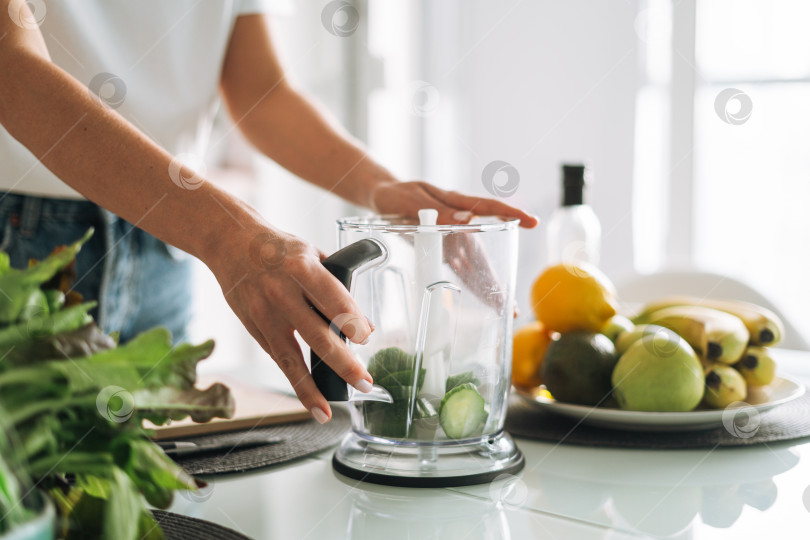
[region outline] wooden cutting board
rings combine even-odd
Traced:
[[[155,430],[154,440],[165,440],[239,430],[268,425],[308,420],[312,417],[297,398],[251,385],[236,379],[219,375],[198,378],[196,386],[200,388],[206,388],[217,381],[229,387],[235,399],[235,410],[233,418],[229,419],[216,418],[206,423],[195,423],[189,418],[179,421],[173,421],[165,426],[157,426],[144,420],[144,427]]]

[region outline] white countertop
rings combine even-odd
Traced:
[[[261,472],[216,479],[199,494],[179,494],[171,510],[216,522],[256,539],[442,539],[457,538],[490,540],[536,538],[589,540],[637,538],[716,539],[777,539],[810,538],[810,440],[729,448],[697,450],[633,450],[563,445],[516,439],[527,460],[525,470],[506,484],[440,489],[393,488],[362,483],[338,475],[331,468],[331,451]],[[779,370],[810,384],[810,353],[778,351]]]

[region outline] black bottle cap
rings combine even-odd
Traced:
[[[583,189],[585,185],[585,173],[586,169],[585,165],[579,164],[562,164],[563,176],[563,193],[562,206],[583,205]]]

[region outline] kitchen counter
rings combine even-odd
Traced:
[[[447,489],[409,489],[366,484],[340,476],[331,469],[331,451],[262,472],[216,479],[200,493],[177,495],[172,511],[214,521],[256,539],[442,539],[457,538],[486,540],[536,538],[589,540],[662,537],[684,539],[808,538],[810,529],[810,438],[802,440],[745,447],[692,450],[632,450],[561,445],[516,439],[527,460],[524,472],[498,483]],[[780,350],[776,356],[780,370],[810,384],[810,353]]]

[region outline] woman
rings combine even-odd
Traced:
[[[352,341],[362,343],[373,330],[346,290],[319,264],[324,255],[304,241],[276,228],[248,205],[186,168],[183,155],[201,153],[220,96],[236,125],[255,148],[305,180],[376,212],[415,215],[419,208],[438,208],[442,223],[466,222],[475,214],[496,214],[520,219],[524,227],[536,226],[536,218],[500,202],[446,191],[423,182],[402,182],[368,156],[363,147],[334,125],[288,81],[274,49],[264,14],[265,6],[259,1],[66,0],[47,4],[17,0],[2,0],[0,23],[0,135],[2,247],[11,254],[13,265],[25,264],[29,257],[42,258],[55,244],[71,242],[92,224],[98,232],[77,257],[78,292],[100,301],[99,319],[105,330],[120,330],[124,339],[151,326],[165,325],[181,338],[188,312],[188,262],[173,255],[164,242],[200,259],[213,271],[229,304],[251,335],[280,366],[302,402],[322,424],[332,416],[329,406],[314,384],[294,335],[295,330],[320,355],[343,379],[362,391],[369,391],[372,378],[309,305],[333,321],[338,315],[355,321]]]

